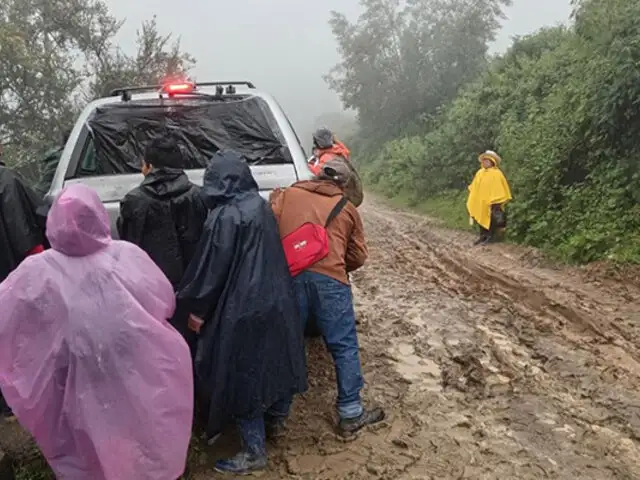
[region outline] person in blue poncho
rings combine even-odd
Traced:
[[[197,398],[208,408],[206,433],[209,438],[215,438],[230,421],[239,425],[243,448],[237,456],[217,462],[216,469],[221,472],[244,474],[265,468],[267,464],[265,440],[268,428],[279,424],[288,413],[275,408],[281,401],[307,389],[303,328],[299,318],[292,282],[275,218],[270,206],[259,194],[259,190],[248,165],[241,155],[230,150],[215,154],[205,173],[202,194],[209,211],[201,239],[179,289],[178,298],[191,313],[192,327],[199,335],[195,364]]]

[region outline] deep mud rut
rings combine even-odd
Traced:
[[[362,356],[366,381],[365,401],[386,408],[388,420],[345,441],[334,433],[334,370],[321,342],[311,341],[309,347],[310,390],[296,401],[287,436],[270,446],[271,466],[258,478],[351,479],[598,479],[640,479],[640,288],[581,270],[548,266],[535,252],[507,245],[471,247],[472,235],[446,231],[430,220],[369,201],[362,208],[372,257],[367,266],[353,276]],[[230,452],[195,443],[190,457],[191,479],[218,478],[211,468],[213,458]]]

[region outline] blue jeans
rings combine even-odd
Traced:
[[[338,395],[337,402],[337,411],[341,419],[351,419],[359,417],[363,412],[360,393],[364,385],[360,359],[351,287],[325,275],[307,271],[295,276],[294,283],[303,331],[310,317],[315,319],[324,339],[326,346],[333,358],[336,371]],[[292,400],[288,399],[273,406],[281,412],[288,411]]]

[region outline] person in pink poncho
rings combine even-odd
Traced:
[[[189,348],[180,335],[167,322],[174,312],[175,303],[172,285],[148,256],[136,245],[111,239],[107,213],[95,192],[87,187],[76,185],[66,188],[55,202],[48,216],[46,233],[52,249],[26,259],[0,286],[0,387],[19,421],[33,436],[58,478],[69,480],[175,480],[184,473],[193,415],[193,378]]]

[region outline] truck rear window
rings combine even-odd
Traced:
[[[219,98],[200,98],[159,99],[116,103],[97,108],[88,123],[90,137],[82,156],[77,173],[78,176],[89,176],[134,173],[139,173],[146,144],[154,137],[170,135],[176,139],[184,154],[184,169],[204,169],[214,153],[222,149],[233,149],[244,155],[250,164],[288,164],[294,162],[277,123],[265,101],[255,96]]]

